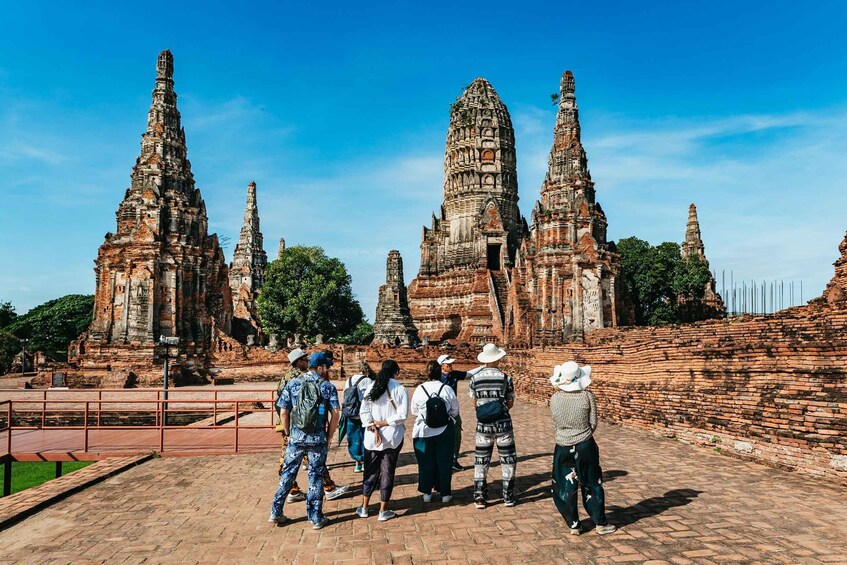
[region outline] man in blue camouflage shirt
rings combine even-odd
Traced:
[[[307,517],[316,530],[323,528],[329,521],[322,511],[323,499],[323,480],[328,448],[328,438],[335,435],[340,416],[340,407],[336,387],[324,378],[333,362],[321,352],[312,354],[309,359],[309,370],[304,375],[289,382],[281,392],[277,404],[280,409],[280,419],[283,430],[289,437],[283,468],[278,488],[273,500],[269,522],[281,525],[288,521],[283,512],[286,497],[296,478],[297,472],[304,456],[308,454],[309,466],[309,486],[306,497]],[[296,403],[303,385],[307,381],[318,383],[319,391],[319,402],[324,403],[323,420],[318,422],[317,432],[305,432],[296,427],[290,427],[290,413]],[[329,416],[328,427],[325,417]]]

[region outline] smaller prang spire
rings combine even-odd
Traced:
[[[244,226],[251,225],[257,230],[259,229],[259,220],[257,203],[256,198],[256,184],[254,180],[248,184],[247,198],[246,205]]]
[[[373,329],[374,343],[399,346],[413,345],[419,341],[417,329],[410,313],[406,286],[404,282],[402,258],[398,250],[391,250],[386,261],[386,283],[379,288],[379,296]]]
[[[285,251],[286,245],[285,239],[281,237],[279,240],[277,259],[280,259]]]
[[[682,246],[682,257],[684,258],[689,256],[696,255],[705,261],[706,260],[703,241],[702,243],[701,232],[695,204],[691,203],[689,207],[688,221],[686,230],[685,241]]]
[[[157,62],[157,80],[165,80],[173,82],[174,63],[172,54],[168,49],[164,49],[159,55]]]
[[[546,185],[563,185],[581,182],[585,186],[591,185],[591,180],[586,153],[581,142],[581,129],[579,119],[579,112],[575,94],[575,80],[572,72],[568,69],[561,78],[557,117],[554,133],[554,139],[548,160],[548,170],[546,178]],[[593,195],[589,195],[589,200],[593,201]]]

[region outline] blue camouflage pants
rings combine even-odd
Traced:
[[[323,480],[326,464],[328,444],[324,443],[315,445],[289,442],[286,450],[282,473],[277,491],[273,499],[271,514],[282,517],[286,497],[295,481],[298,470],[304,456],[308,455],[309,466],[308,471],[309,485],[306,497],[306,507],[308,520],[315,524],[324,518],[322,511],[323,499]]]

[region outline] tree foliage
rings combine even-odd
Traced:
[[[341,336],[334,340],[334,342],[351,345],[368,345],[373,339],[373,325],[364,320],[356,326],[353,332],[347,335]]]
[[[621,256],[622,274],[627,287],[631,291],[634,304],[636,325],[663,325],[683,321],[683,302],[689,302],[689,307],[704,297],[705,290],[711,276],[707,264],[696,255],[682,259],[679,244],[671,242],[665,242],[653,247],[646,241],[633,237],[619,240],[617,249]]]
[[[21,350],[21,344],[19,338],[12,334],[4,330],[0,329],[0,375],[5,374],[8,372],[14,358]]]
[[[8,301],[4,302],[0,302],[0,328],[4,328],[11,324],[17,317],[17,314],[13,305]]]
[[[339,259],[327,257],[320,247],[293,246],[285,249],[280,257],[269,264],[258,300],[258,309],[265,333],[283,336],[297,333],[313,337],[321,333],[328,340],[353,334],[364,318],[361,307],[352,295],[351,278],[344,265]]]
[[[27,349],[31,351],[44,351],[50,358],[65,360],[69,343],[87,329],[93,317],[94,299],[93,295],[83,295],[73,294],[49,301],[33,308],[25,314],[18,316],[14,322],[4,329],[19,338],[28,339]]]

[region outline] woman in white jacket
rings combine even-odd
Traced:
[[[440,493],[443,503],[451,501],[452,466],[454,450],[455,419],[459,413],[459,402],[451,387],[441,382],[441,367],[436,361],[430,361],[427,366],[428,380],[417,387],[413,394],[411,402],[411,411],[416,417],[412,434],[419,475],[418,490],[422,493],[424,502],[431,502],[433,489]],[[432,415],[427,413],[428,403],[436,409]],[[439,425],[437,419],[446,419],[445,425]]]
[[[400,371],[398,364],[390,359],[384,362],[374,381],[368,388],[361,405],[360,413],[362,425],[365,429],[364,442],[365,449],[362,506],[355,511],[360,518],[368,518],[368,507],[372,493],[379,486],[380,504],[379,521],[385,521],[397,516],[388,506],[393,488],[397,462],[405,434],[405,421],[408,415],[408,396],[404,386],[396,380]]]

